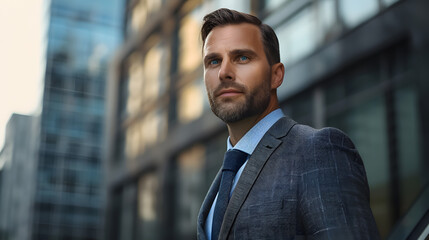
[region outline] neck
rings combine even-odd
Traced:
[[[254,126],[261,120],[270,113],[275,110],[279,108],[278,102],[276,97],[275,101],[270,101],[269,105],[268,106],[265,110],[265,111],[260,114],[246,118],[236,122],[232,123],[227,123],[228,130],[230,138],[230,142],[234,147],[242,137]]]

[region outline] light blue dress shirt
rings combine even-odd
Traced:
[[[261,120],[254,126],[240,139],[238,143],[234,146],[230,143],[230,139],[228,136],[227,143],[227,150],[234,149],[240,150],[247,153],[250,156],[253,152],[260,141],[267,131],[281,118],[285,116],[281,109],[276,109],[266,116]],[[211,240],[212,225],[214,210],[217,200],[218,195],[216,195],[205,223],[205,232],[208,240]],[[230,197],[247,163],[247,159],[246,161],[241,167],[238,171],[233,181],[232,189],[230,193]]]

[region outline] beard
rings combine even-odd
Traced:
[[[226,123],[234,123],[252,116],[258,115],[264,112],[268,106],[270,101],[270,81],[264,81],[261,85],[249,91],[244,86],[239,84],[235,82],[222,82],[215,91],[211,92],[207,91],[210,105],[212,112],[219,118]],[[238,100],[236,97],[231,98],[219,99],[220,98],[215,99],[216,93],[226,88],[233,88],[243,92],[244,96],[244,100],[240,95]]]

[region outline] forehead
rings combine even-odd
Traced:
[[[240,24],[232,24],[213,28],[211,32],[208,35],[205,42],[203,50],[203,54],[206,55],[210,53],[226,50],[242,49],[244,48],[253,50],[256,52],[263,51],[263,45],[260,30],[257,26],[252,24],[246,23],[242,23]]]

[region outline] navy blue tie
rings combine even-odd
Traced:
[[[223,220],[226,209],[229,201],[233,180],[237,172],[247,159],[248,154],[238,150],[234,149],[226,152],[224,158],[222,169],[222,174],[220,186],[217,200],[214,211],[212,226],[212,240],[217,240],[219,235],[220,230]]]

